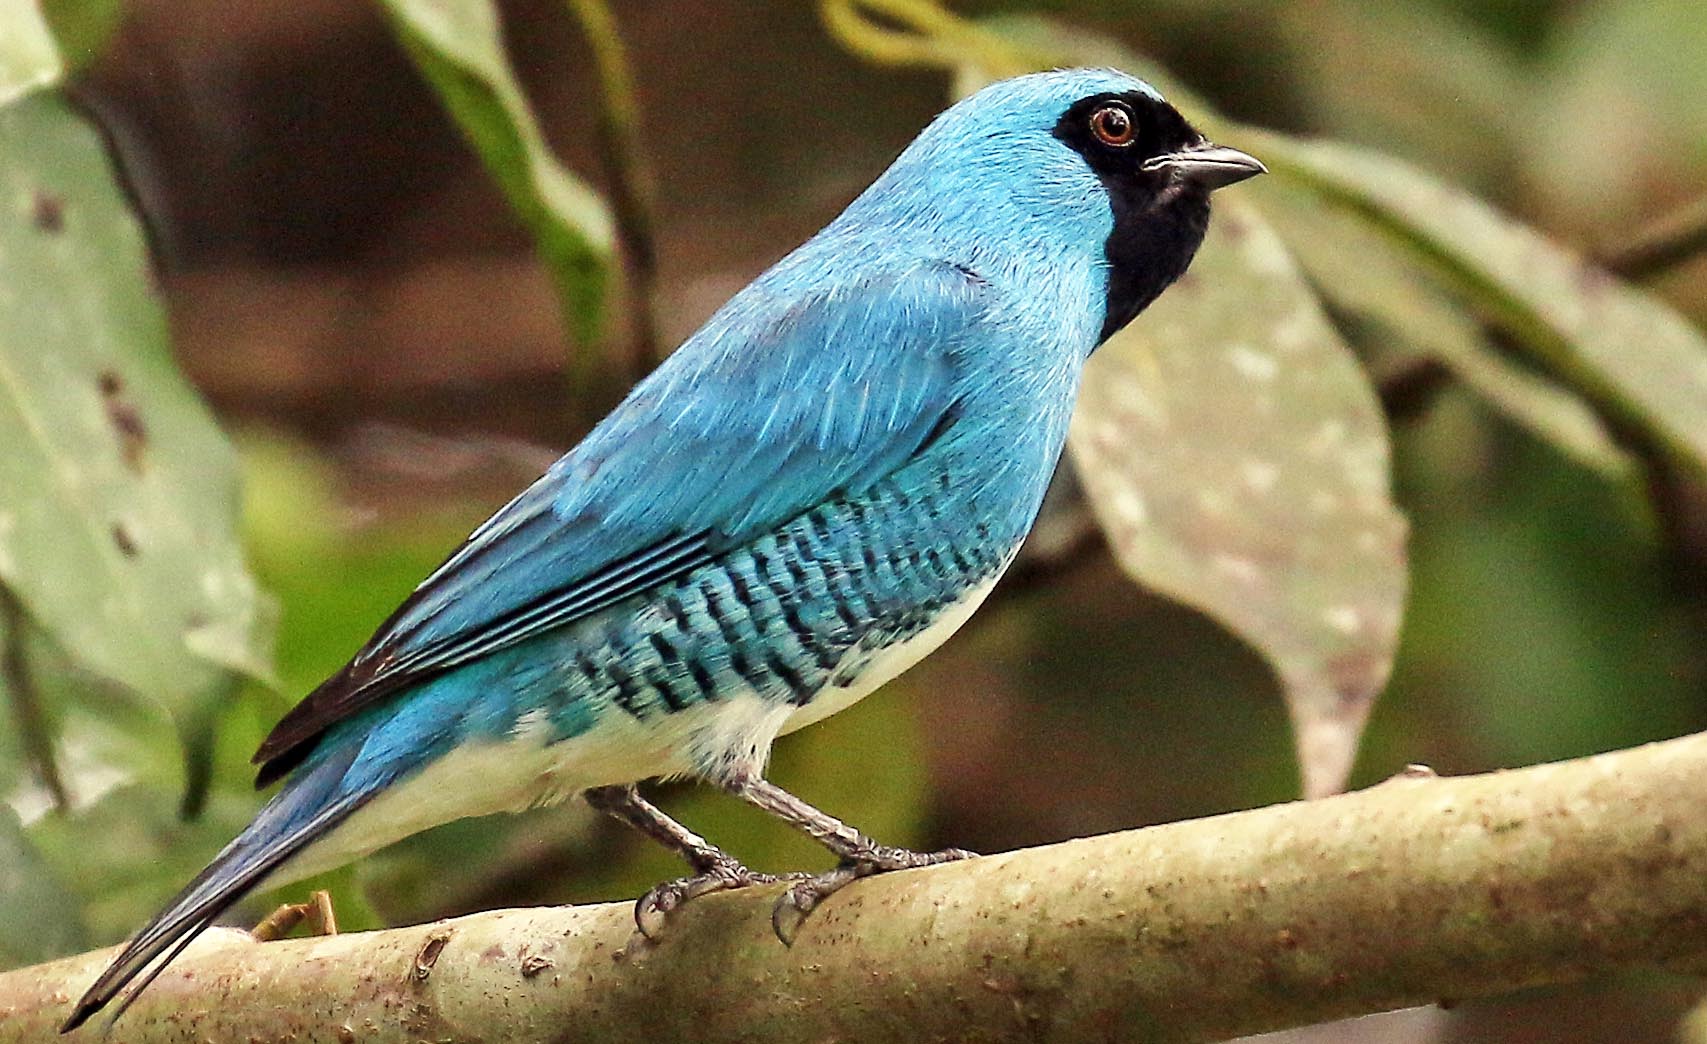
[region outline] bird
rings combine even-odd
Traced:
[[[778,880],[748,867],[647,801],[638,784],[677,777],[716,787],[804,831],[838,859],[831,871],[790,876],[772,914],[776,934],[790,942],[809,912],[840,888],[866,875],[966,858],[967,851],[916,852],[882,844],[764,779],[772,741],[848,707],[940,646],[985,600],[1031,528],[1060,457],[1086,359],[1184,273],[1208,230],[1211,192],[1265,171],[1253,156],[1209,141],[1149,84],[1113,69],[1062,69],[997,81],[945,109],[838,217],[731,298],[568,453],[478,528],[400,604],[352,659],[287,713],[257,750],[258,785],[284,784],[231,843],[126,944],[77,1003],[62,1028],[75,1029],[134,983],[121,1010],[202,930],[246,893],[319,873],[447,820],[545,804],[576,796],[680,854],[691,873],[653,888],[634,907],[638,930],[654,938],[683,905],[703,894]]]

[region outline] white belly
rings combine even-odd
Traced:
[[[457,747],[423,767],[418,773],[382,791],[332,831],[274,872],[266,882],[269,888],[330,870],[421,831],[461,818],[500,812],[514,812],[563,800],[592,787],[695,774],[694,753],[712,742],[766,751],[793,708],[749,694],[701,704],[642,722],[613,707],[592,730],[548,745],[543,717],[525,716],[509,739]]]

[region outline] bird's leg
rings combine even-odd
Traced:
[[[644,799],[633,785],[596,787],[584,792],[589,805],[621,821],[679,855],[692,867],[694,875],[661,883],[637,900],[634,913],[638,930],[649,939],[657,938],[671,912],[690,900],[706,894],[758,884],[776,883],[776,876],[753,871]]]
[[[972,857],[976,854],[959,848],[926,853],[880,844],[855,828],[819,810],[773,784],[756,776],[737,777],[724,783],[725,789],[748,803],[779,818],[803,832],[838,856],[842,862],[830,871],[797,879],[783,894],[773,911],[773,928],[783,943],[791,945],[803,921],[823,900],[856,879],[883,872],[933,865]]]

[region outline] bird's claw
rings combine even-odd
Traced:
[[[923,867],[975,857],[976,853],[956,848],[932,852],[922,852],[876,845],[855,859],[847,860],[827,872],[775,875],[751,870],[736,860],[727,858],[705,863],[695,875],[660,883],[637,900],[633,914],[640,937],[649,943],[658,941],[672,913],[687,902],[707,894],[752,886],[790,882],[773,908],[772,927],[779,940],[791,947],[807,917],[827,898],[857,879],[891,871]]]
[[[728,859],[708,863],[695,875],[664,882],[652,888],[636,902],[634,913],[637,930],[649,941],[656,941],[661,935],[671,913],[684,904],[703,895],[757,885],[773,884],[783,879],[775,875],[754,871],[737,861]]]
[[[823,873],[799,876],[783,893],[773,908],[772,927],[779,940],[786,946],[792,946],[804,921],[824,900],[855,880],[885,872],[929,866],[972,858],[977,853],[956,848],[926,853],[885,846],[871,850],[868,858],[846,861]]]

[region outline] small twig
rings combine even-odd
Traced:
[[[339,932],[330,893],[324,890],[315,890],[306,902],[283,904],[255,925],[249,934],[257,941],[268,943],[285,937],[306,921],[315,935],[336,936]]]
[[[1690,260],[1707,252],[1707,197],[1666,216],[1639,233],[1634,242],[1606,253],[1602,261],[1603,266],[1628,280],[1639,281],[1651,280]]]
[[[869,61],[893,66],[956,69],[970,59],[992,75],[1003,76],[1049,65],[1049,56],[1029,53],[1020,45],[1002,38],[971,21],[947,10],[934,0],[820,0],[820,13],[827,30],[849,51]]]
[[[821,15],[827,29],[846,48],[873,62],[899,66],[947,66],[951,60],[926,26],[910,24],[904,29],[894,29],[874,24],[861,9],[863,5],[854,0],[821,0]],[[893,11],[883,10],[884,14],[893,15]]]
[[[1707,485],[1689,468],[1684,466],[1651,435],[1593,400],[1584,398],[1619,446],[1639,462],[1644,472],[1648,496],[1664,538],[1672,582],[1680,592],[1694,598],[1707,590]],[[1454,379],[1450,369],[1432,357],[1415,358],[1374,379],[1385,414],[1394,425],[1416,420],[1426,412]],[[1487,330],[1495,341],[1505,336],[1498,328]]]
[[[334,936],[340,933],[330,893],[322,889],[312,893],[310,900],[313,906],[312,922],[318,933],[324,936]]]
[[[307,903],[287,903],[281,905],[255,925],[250,931],[251,937],[261,942],[269,942],[285,937],[298,926],[307,915]]]
[[[58,767],[54,747],[53,730],[26,662],[25,641],[26,618],[22,606],[8,589],[0,585],[0,683],[10,695],[19,737],[38,778],[51,797],[55,810],[64,813],[71,809],[70,796]]]
[[[604,0],[568,0],[591,49],[600,82],[602,104],[599,111],[598,128],[603,166],[610,183],[611,204],[635,296],[633,344],[629,361],[630,378],[638,381],[661,359],[656,311],[657,255],[651,175],[639,142],[639,108],[634,81],[617,24]]]

